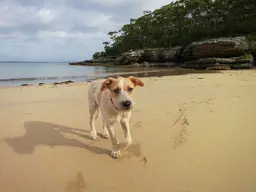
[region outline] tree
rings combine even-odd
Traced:
[[[109,56],[116,56],[132,49],[137,49],[161,47],[170,47],[178,45],[182,46],[195,41],[216,37],[224,37],[242,35],[248,35],[256,32],[256,0],[178,0],[153,11],[144,11],[142,16],[136,19],[130,19],[130,23],[124,25],[119,31],[112,31],[108,33],[111,42],[104,42],[104,55]]]
[[[93,59],[99,59],[97,58],[101,57],[101,53],[99,52],[95,52],[93,55]]]

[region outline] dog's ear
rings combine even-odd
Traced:
[[[111,84],[113,83],[115,79],[113,78],[109,78],[105,80],[101,85],[100,90],[102,91],[106,89],[106,88],[110,88]]]
[[[131,76],[129,77],[128,77],[134,85],[135,86],[139,86],[143,87],[144,85],[144,84],[141,79],[140,79],[136,77]]]

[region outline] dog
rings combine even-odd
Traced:
[[[120,123],[124,133],[126,142],[125,148],[128,148],[132,143],[132,138],[130,132],[130,127],[129,123],[131,116],[131,112],[135,104],[134,100],[132,98],[133,92],[135,87],[139,86],[143,87],[144,85],[141,79],[132,76],[125,78],[120,76],[116,78],[110,77],[106,79],[102,79],[96,80],[91,82],[88,88],[89,117],[90,133],[90,138],[94,140],[97,139],[97,132],[95,126],[95,121],[97,118],[100,110],[102,116],[103,122],[103,137],[107,139],[110,135],[112,146],[111,157],[116,159],[120,157],[121,155],[119,144],[119,141],[115,134],[113,126],[117,123]]]

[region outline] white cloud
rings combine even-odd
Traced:
[[[37,13],[43,22],[48,22],[52,21],[55,15],[54,16],[54,11],[49,9],[43,8],[41,9],[37,12]]]
[[[39,0],[7,0],[5,1],[0,1],[0,44],[6,48],[0,50],[1,60],[9,60],[7,59],[23,60],[82,60],[90,58],[95,51],[101,51],[103,48],[102,42],[108,40],[107,32],[120,29],[122,25],[128,22],[130,18],[135,18],[141,15],[144,10],[153,10],[171,2],[166,0],[160,0],[156,1],[152,0],[128,0],[88,0],[84,1],[78,0],[49,0],[45,1]]]

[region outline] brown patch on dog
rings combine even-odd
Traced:
[[[144,84],[141,79],[140,79],[136,77],[131,76],[129,77],[128,77],[135,87],[138,86],[139,86],[143,87],[144,85]]]
[[[113,92],[116,90],[123,90],[129,92],[130,96],[131,95],[133,91],[136,86],[140,86],[143,87],[144,85],[144,83],[138,78],[131,76],[127,78],[124,78],[124,83],[123,85],[121,84],[120,83],[122,77],[113,78],[111,77],[107,79],[104,81],[103,82],[100,89],[103,91],[107,88],[108,89],[114,94]]]
[[[100,88],[101,91],[103,91],[107,88],[110,89],[112,85],[116,80],[116,79],[109,77],[111,78],[109,78],[104,81],[103,82]]]

